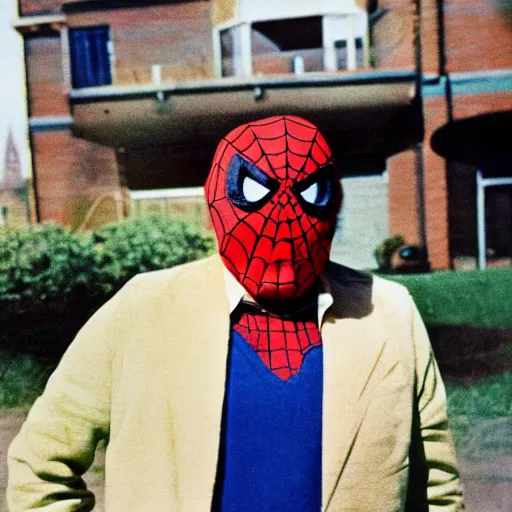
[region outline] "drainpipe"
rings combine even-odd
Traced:
[[[424,179],[424,170],[423,143],[418,143],[415,150],[416,156],[416,197],[418,224],[418,233],[420,245],[427,249],[426,221],[425,210]],[[420,0],[414,0],[415,6],[414,43],[417,100],[420,104],[420,110],[423,114],[423,100],[422,93],[423,75],[422,52],[422,34],[421,11],[422,5]]]
[[[453,96],[451,80],[447,70],[445,22],[444,8],[445,0],[437,0],[436,5],[437,5],[438,25],[438,42],[439,64],[439,74],[445,85],[445,92],[447,104],[447,111],[448,123],[453,123]]]
[[[446,106],[447,124],[453,123],[453,95],[451,79],[447,69],[446,42],[445,17],[444,8],[445,4],[445,0],[436,0],[438,27],[438,43],[439,65],[439,72],[441,83],[444,83]],[[450,267],[453,267],[451,251],[449,220],[450,216],[450,206],[448,202],[448,217],[446,221],[448,225],[447,227],[448,233],[448,255],[450,262]],[[449,168],[449,161],[445,158],[445,164],[446,186],[447,194],[449,194],[449,182],[448,178]]]

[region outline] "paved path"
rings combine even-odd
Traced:
[[[492,419],[475,418],[468,420],[465,434],[458,441],[457,450],[467,510],[471,512],[512,512],[512,416]],[[456,419],[451,416],[451,421]]]
[[[459,443],[459,460],[464,489],[467,512],[512,512],[512,451],[509,444],[512,437],[512,417],[493,420],[483,420],[472,424],[470,433],[463,443]],[[7,478],[5,462],[7,449],[11,441],[18,431],[26,415],[23,411],[14,409],[0,409],[0,512],[7,512],[5,501],[5,489]],[[97,498],[97,505],[93,511],[98,512],[103,512],[103,469],[104,451],[100,449],[93,465],[84,477],[88,486],[95,494]],[[480,449],[485,445],[485,450]]]

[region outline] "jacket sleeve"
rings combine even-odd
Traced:
[[[411,455],[411,474],[409,488],[408,510],[414,511],[445,512],[457,512],[464,509],[460,479],[458,471],[454,445],[448,423],[445,388],[428,337],[425,327],[415,306],[413,304],[413,337],[415,342],[416,360],[416,409],[413,424],[413,435]]]
[[[94,507],[94,496],[86,487],[81,475],[92,465],[98,441],[108,436],[109,427],[112,366],[116,339],[119,335],[119,323],[118,314],[121,291],[89,320],[69,347],[55,371],[50,378],[43,394],[34,404],[20,432],[11,444],[8,454],[8,480],[7,499],[10,512],[42,509],[54,512],[89,511]]]

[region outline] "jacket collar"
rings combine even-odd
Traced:
[[[235,310],[241,300],[254,301],[254,299],[249,295],[245,289],[223,265],[224,285],[228,301],[230,314]],[[321,326],[327,311],[333,303],[333,298],[331,292],[329,281],[327,276],[321,276],[318,298],[318,325]]]

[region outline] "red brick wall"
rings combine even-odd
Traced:
[[[52,34],[26,38],[25,47],[28,84],[29,116],[58,115],[69,115],[69,109],[67,97],[64,92],[62,58],[61,53],[61,39],[59,34]]]
[[[416,172],[416,153],[414,149],[397,154],[388,160],[387,165],[389,176],[388,196],[389,204],[390,235],[403,235],[407,243],[415,244],[420,242],[419,231],[419,223],[417,207]]]
[[[465,215],[467,223],[475,224],[475,214],[472,202],[474,185],[463,182],[464,191],[461,187],[461,180],[473,180],[471,173],[455,164],[449,168],[450,176],[447,180],[446,160],[434,153],[430,146],[430,139],[434,131],[448,121],[445,97],[425,98],[424,110],[425,124],[424,162],[427,242],[431,263],[434,269],[450,268],[450,257],[462,255],[461,247],[471,243],[471,232],[460,229]],[[457,95],[452,100],[454,119],[461,119],[493,111],[512,110],[512,93],[496,93],[491,94]],[[390,192],[395,185],[390,184]],[[453,191],[450,196],[449,185]],[[449,216],[448,202],[451,206]],[[395,222],[404,222],[403,218]],[[449,219],[454,223],[451,227]],[[399,209],[396,216],[400,217]],[[402,170],[402,175],[408,171]]]
[[[53,13],[60,12],[62,3],[63,4],[62,0],[20,0],[19,2],[21,15],[29,15],[40,14]]]
[[[443,0],[444,5],[445,51],[448,72],[457,72],[487,70],[510,68],[512,64],[512,10],[497,9],[498,2],[494,0]],[[436,73],[440,72],[439,37],[439,14],[437,8],[437,0],[423,0],[421,17],[422,29],[423,68],[425,73]]]
[[[475,265],[477,253],[476,202],[476,168],[472,166],[458,162],[450,162],[448,172],[448,191],[450,234],[450,246],[452,258],[465,257],[472,257]],[[461,96],[455,96],[453,103],[453,113],[455,119],[461,119],[479,115],[494,111],[507,110],[512,110],[512,93],[495,93]]]
[[[67,15],[69,28],[109,24],[114,48],[115,61],[114,80],[116,84],[143,83],[151,83],[151,65],[156,64],[162,65],[162,81],[175,79],[180,80],[213,77],[212,35],[211,30],[209,1],[148,6],[139,8],[104,10]]]
[[[512,10],[500,10],[495,6],[499,3],[494,0],[445,0],[445,17],[448,72],[456,72],[500,69],[512,67]]]
[[[512,110],[512,92],[501,92],[501,93],[455,96],[453,103],[453,113],[455,119],[464,118],[478,115],[489,112],[498,111]]]
[[[445,159],[434,153],[430,146],[430,139],[433,132],[440,126],[447,122],[447,115],[446,102],[444,97],[425,98],[424,109],[425,120],[424,167],[425,216],[427,235],[427,246],[431,265],[433,269],[445,269],[450,267],[449,236],[446,171]]]
[[[447,72],[482,71],[512,67],[512,35],[510,10],[508,18],[504,12],[496,8],[496,3],[492,0],[444,0],[445,51]],[[424,106],[425,126],[424,162],[427,241],[432,267],[436,269],[450,268],[450,249],[458,251],[459,241],[455,234],[451,233],[449,219],[456,223],[460,221],[460,215],[453,208],[463,209],[470,207],[459,198],[449,199],[445,160],[434,153],[430,147],[430,137],[435,130],[447,122],[447,111],[445,97],[425,98]],[[424,73],[439,73],[441,62],[439,52],[439,23],[436,0],[422,0],[422,44]],[[452,103],[454,119],[468,117],[491,111],[512,109],[512,95],[508,93],[453,96]],[[450,183],[453,188],[457,183],[457,169],[451,169]],[[454,202],[450,215],[448,217],[448,201]],[[453,247],[449,247],[451,235]],[[392,194],[393,185],[389,185]],[[470,215],[467,222],[472,222]]]
[[[64,131],[56,132],[41,132],[33,134],[32,139],[33,158],[37,174],[37,191],[39,202],[40,220],[44,222],[55,222],[66,225],[78,225],[85,216],[88,210],[96,198],[106,193],[119,190],[119,181],[114,150],[73,137],[70,132]],[[111,210],[107,216],[114,215]]]
[[[424,73],[440,73],[439,39],[439,25],[437,4],[437,0],[422,0],[421,21],[422,64]]]
[[[388,10],[376,23],[372,31],[374,63],[378,69],[414,69],[415,62],[414,57],[414,36],[415,8],[413,0],[385,0],[379,2],[379,8]]]

